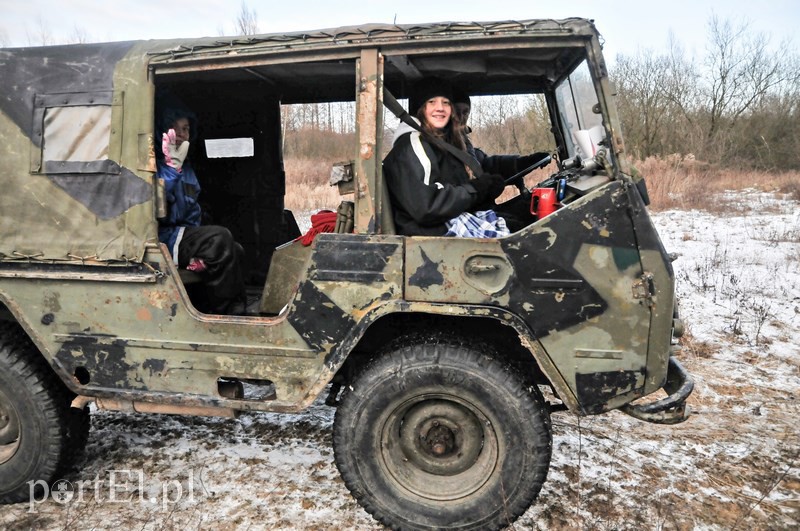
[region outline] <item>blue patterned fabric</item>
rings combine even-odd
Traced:
[[[498,216],[494,210],[487,210],[473,213],[465,212],[456,217],[449,220],[446,224],[448,230],[445,236],[480,238],[498,238],[508,236],[510,232],[504,219]]]

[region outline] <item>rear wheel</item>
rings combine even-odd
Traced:
[[[549,413],[537,388],[528,384],[518,372],[489,355],[491,349],[485,345],[465,344],[442,338],[410,338],[390,349],[365,368],[346,393],[337,411],[334,428],[334,447],[337,465],[347,486],[361,505],[377,519],[389,527],[408,529],[498,529],[511,523],[525,511],[538,494],[546,477],[551,453],[551,433]]]
[[[88,409],[70,409],[69,404],[69,395],[22,331],[16,325],[0,328],[0,503],[11,503],[27,500],[30,495],[31,483],[40,480],[50,483],[58,473],[62,473],[83,447],[88,436],[89,424]]]

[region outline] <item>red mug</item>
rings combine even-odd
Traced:
[[[530,208],[531,214],[537,215],[537,219],[541,219],[557,210],[559,206],[556,200],[556,190],[552,188],[536,188],[532,190],[531,206]]]

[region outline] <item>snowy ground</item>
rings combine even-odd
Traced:
[[[554,450],[550,474],[538,501],[513,527],[517,529],[797,529],[800,525],[800,214],[797,203],[769,194],[744,191],[718,198],[726,214],[674,211],[654,215],[668,250],[682,255],[674,264],[683,316],[689,329],[680,358],[697,383],[690,402],[695,415],[679,426],[658,426],[640,422],[620,413],[581,418],[564,413],[554,415]],[[95,411],[85,463],[69,480],[84,492],[67,503],[18,504],[1,508],[0,528],[274,529],[380,528],[350,497],[333,464],[331,433],[333,411],[319,402],[302,415],[245,413],[237,420],[136,415]]]

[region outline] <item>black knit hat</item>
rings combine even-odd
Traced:
[[[453,88],[446,80],[436,77],[426,77],[416,83],[411,92],[409,100],[409,113],[415,115],[419,109],[430,99],[437,96],[446,97],[452,101],[453,95]]]
[[[470,97],[464,90],[459,87],[454,85],[452,91],[453,99],[453,103],[463,103],[467,105],[471,106],[471,102]]]

